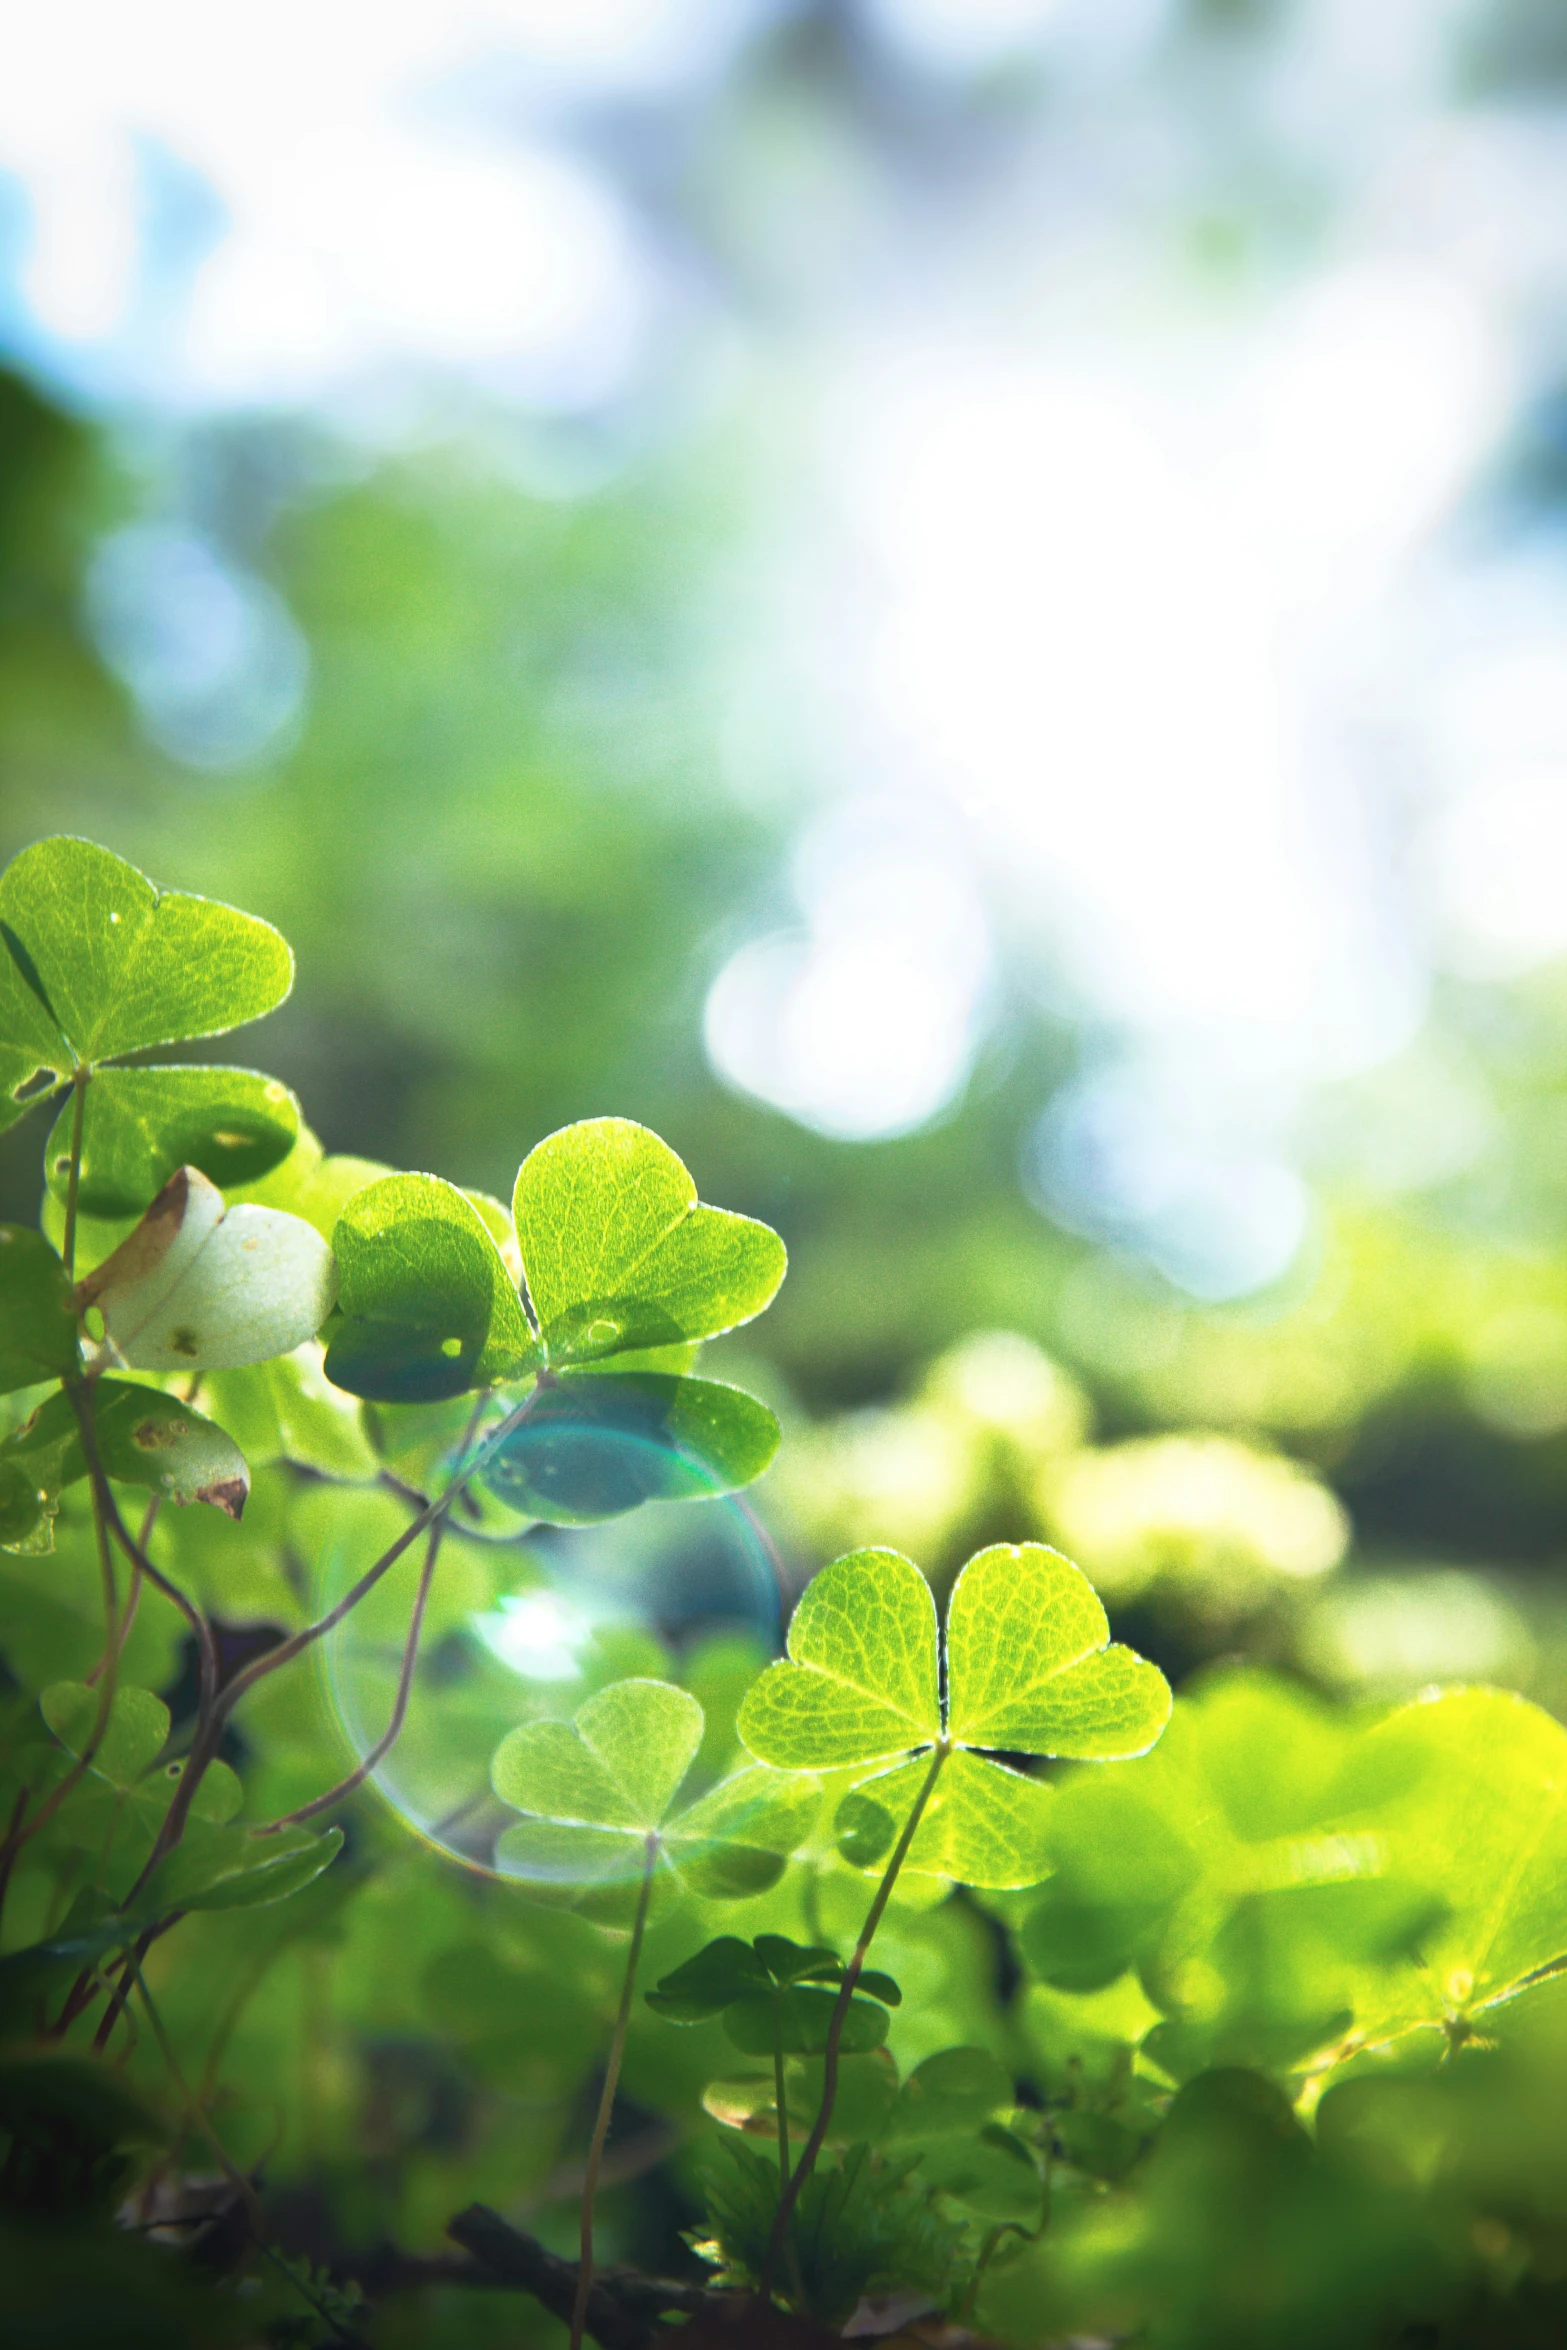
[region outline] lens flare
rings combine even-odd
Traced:
[[[703,1753],[720,1769],[728,1758],[727,1699],[778,1645],[780,1602],[771,1542],[748,1504],[723,1490],[700,1462],[637,1430],[589,1419],[568,1432],[548,1424],[514,1438],[486,1493],[470,1485],[453,1509],[429,1582],[411,1663],[408,1645],[428,1561],[425,1543],[413,1544],[323,1644],[322,1672],[343,1734],[361,1762],[377,1755],[407,1685],[402,1727],[369,1776],[402,1820],[448,1855],[477,1869],[548,1883],[552,1876],[548,1836],[497,1842],[519,1819],[492,1791],[490,1761],[503,1736],[530,1720],[568,1721],[587,1698],[611,1682],[637,1676],[694,1686],[710,1717]],[[357,1508],[334,1510],[320,1560],[320,1604],[335,1606],[386,1544],[386,1497],[361,1493]],[[553,1487],[564,1523],[547,1523],[536,1514]]]

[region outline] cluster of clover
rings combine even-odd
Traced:
[[[142,1961],[187,1913],[285,1898],[329,1865],[342,1837],[306,1823],[353,1792],[399,1734],[443,1536],[458,1500],[485,1490],[521,1518],[572,1518],[584,1427],[630,1432],[639,1466],[617,1504],[737,1491],[763,1472],[779,1440],[772,1414],[740,1389],[693,1375],[699,1345],[760,1313],[784,1276],[783,1245],[764,1224],[702,1204],[680,1159],[643,1127],[601,1118],[553,1134],[522,1161],[510,1207],[442,1180],[324,1155],[286,1087],[245,1069],[124,1065],[127,1056],[229,1029],[276,1006],[292,984],[290,951],[266,924],[203,899],[163,892],[102,848],[55,839],[23,852],[0,878],[0,1123],[53,1101],[42,1228],[0,1227],[0,1391],[36,1405],[0,1444],[0,1546],[44,1555],[66,1488],[86,1484],[101,1564],[104,1641],[92,1675],[42,1692],[46,1729],[6,1765],[0,1899],[24,1849],[93,1784],[107,1782],[140,1823],[137,1868],[0,1963],[0,2013],[51,2045],[92,2013],[100,2052],[134,1998],[167,2047]],[[1535,1818],[1542,1791],[1560,1813],[1562,1733],[1530,1709],[1474,1693],[1374,1725],[1352,1753],[1240,1698],[1184,1717],[1145,1784],[1113,1768],[1154,1748],[1172,1713],[1163,1675],[1117,1644],[1089,1581],[1059,1553],[1028,1543],[980,1551],[953,1584],[943,1629],[925,1576],[896,1551],[862,1548],[820,1572],[793,1611],[786,1657],[762,1670],[739,1706],[740,1769],[681,1808],[705,1724],[698,1700],[668,1680],[631,1677],[599,1689],[570,1720],[525,1720],[499,1743],[490,1779],[508,1814],[496,1867],[626,1938],[622,1986],[586,2172],[573,2344],[581,2343],[593,2276],[593,2208],[646,1927],[669,1906],[755,1900],[823,1851],[864,1879],[864,1919],[847,1959],[821,1938],[717,1936],[647,1996],[676,2025],[717,2019],[736,2050],[771,2067],[740,2119],[777,2140],[766,2159],[739,2133],[710,2181],[711,2251],[722,2277],[834,2317],[880,2277],[971,2307],[988,2266],[1043,2227],[1051,2152],[992,2054],[960,2048],[930,2056],[826,2164],[847,2058],[879,2049],[900,1990],[865,1962],[898,1880],[973,1887],[994,1906],[1044,1884],[1022,1918],[1028,1960],[1042,1980],[1085,1993],[1141,1972],[1169,2019],[1148,2037],[1155,2089],[1190,2078],[1255,2017],[1255,1953],[1287,1950],[1286,2058],[1360,2030],[1463,2032],[1474,2009],[1508,1998],[1567,1947],[1555,1843]],[[229,1423],[308,1424],[319,1341],[330,1386],[379,1409],[455,1404],[462,1428],[423,1492],[388,1480],[407,1514],[396,1537],[327,1611],[224,1679],[211,1621],[149,1554],[158,1511],[172,1501],[241,1514],[250,1474],[236,1437],[196,1405],[217,1395]],[[242,1826],[240,1783],[218,1753],[238,1701],[331,1633],[416,1542],[424,1553],[386,1729],[348,1777],[283,1818]],[[199,1660],[195,1716],[172,1763],[168,1707],[119,1670],[141,1591],[151,1584],[184,1616]],[[1026,1767],[1031,1757],[1113,1766],[1053,1783]],[[1477,1845],[1462,1807],[1489,1772],[1488,1833]]]
[[[137,1878],[109,1914],[77,1919],[30,1963],[79,1962],[55,2031],[104,1997],[104,2041],[154,1939],[191,1908],[282,1897],[328,1864],[340,1838],[302,1832],[304,1820],[352,1792],[396,1733],[444,1526],[461,1492],[485,1481],[513,1508],[560,1506],[575,1456],[537,1443],[540,1419],[569,1432],[586,1418],[637,1431],[647,1460],[635,1498],[732,1490],[759,1475],[778,1443],[772,1414],[740,1390],[691,1376],[696,1346],[765,1308],[784,1274],[783,1245],[764,1224],[702,1204],[675,1153],[628,1121],[590,1120],[548,1138],[523,1161],[510,1208],[442,1181],[323,1157],[286,1087],[229,1067],[123,1067],[128,1054],[226,1030],[278,1004],[293,980],[287,945],[254,917],[154,885],[102,848],[61,838],[23,852],[0,879],[0,1064],[8,1117],[64,1096],[45,1149],[46,1230],[4,1229],[0,1374],[8,1391],[58,1383],[0,1449],[0,1533],[9,1549],[46,1551],[63,1490],[89,1483],[104,1577],[105,1648],[95,1684],[55,1684],[42,1705],[57,1744],[28,1758],[6,1830],[5,1871],[95,1765],[134,1779],[164,1746],[167,1712],[116,1670],[141,1582],[153,1582],[187,1617],[201,1656],[198,1715]],[[1089,1584],[1066,1560],[1036,1547],[984,1552],[953,1590],[942,1673],[934,1599],[919,1570],[892,1551],[860,1551],[816,1577],[792,1618],[788,1660],[766,1670],[743,1701],[738,1732],[753,1761],[685,1811],[671,1814],[704,1732],[702,1707],[673,1683],[635,1677],[600,1689],[570,1722],[528,1721],[503,1740],[492,1762],[495,1793],[518,1814],[496,1858],[629,1934],[624,1985],[587,2172],[575,2342],[591,2288],[594,2191],[648,1916],[686,1891],[717,1901],[764,1892],[815,1833],[834,1777],[839,1848],[881,1877],[850,1959],[777,1936],[716,1940],[660,1987],[653,2004],[677,2021],[722,2014],[737,2046],[773,2057],[779,2166],[758,2277],[769,2293],[832,2119],[840,2054],[879,2046],[898,1987],[864,1968],[867,1949],[903,1866],[982,1886],[1019,1888],[1042,1876],[1041,1784],[989,1753],[1119,1758],[1146,1750],[1170,1712],[1163,1676],[1118,1646]],[[154,1513],[167,1500],[242,1513],[249,1469],[234,1439],[194,1406],[204,1375],[274,1364],[320,1334],[330,1383],[383,1406],[475,1396],[469,1427],[443,1484],[333,1610],[222,1683],[211,1625],[147,1555]],[[242,1832],[219,1743],[238,1699],[325,1635],[422,1535],[427,1548],[395,1715],[376,1754],[290,1818]],[[821,2099],[797,2162],[791,2160],[784,2057],[809,2053],[823,2060]],[[134,1534],[120,1505],[126,1486],[152,1495]],[[526,1458],[511,1440],[534,1421]]]

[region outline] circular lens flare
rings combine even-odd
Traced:
[[[777,1648],[780,1600],[772,1545],[747,1504],[725,1491],[699,1460],[622,1426],[592,1422],[518,1430],[483,1496],[470,1489],[455,1506],[426,1585],[418,1639],[410,1660],[410,1635],[427,1571],[427,1544],[414,1543],[322,1644],[324,1677],[343,1733],[362,1762],[382,1745],[407,1681],[402,1727],[369,1776],[404,1822],[453,1858],[482,1870],[568,1888],[580,1863],[581,1826],[561,1843],[541,1797],[538,1825],[517,1833],[524,1816],[495,1795],[489,1770],[499,1741],[524,1722],[567,1722],[595,1691],[626,1677],[694,1684],[710,1717],[698,1775],[710,1754],[716,1769],[730,1759],[724,1721],[750,1673]],[[320,1565],[320,1606],[335,1606],[386,1544],[382,1496],[361,1513],[336,1512]],[[577,1523],[544,1523],[498,1502],[568,1509]],[[641,1867],[642,1839],[628,1839],[627,1866]]]

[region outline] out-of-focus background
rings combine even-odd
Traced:
[[[781,1304],[727,1353],[779,1403],[791,1440],[758,1499],[798,1570],[862,1537],[902,1543],[940,1576],[983,1537],[1044,1533],[1083,1561],[1125,1631],[1175,1669],[1243,1649],[1347,1691],[1493,1678],[1567,1705],[1567,14],[1555,0],[290,0],[259,10],[62,0],[10,28],[0,94],[0,853],[65,828],[280,923],[301,963],[291,1005],[231,1052],[288,1078],[327,1144],[505,1192],[524,1149],[566,1119],[615,1110],[664,1132],[713,1198],[775,1221],[793,1254]],[[38,1132],[0,1144],[0,1209],[36,1213]]]

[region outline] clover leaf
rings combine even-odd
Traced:
[[[311,1225],[282,1211],[245,1204],[226,1207],[220,1192],[195,1168],[181,1167],[119,1247],[77,1285],[76,1301],[92,1329],[92,1311],[101,1316],[100,1352],[104,1360],[153,1371],[239,1367],[285,1353],[315,1334],[331,1309],[337,1280],[332,1253]]]
[[[739,1736],[756,1758],[780,1768],[821,1770],[881,1762],[892,1766],[860,1786],[843,1823],[858,1865],[871,1865],[902,1828],[938,1750],[944,1766],[907,1856],[908,1867],[997,1888],[1031,1884],[1046,1872],[1041,1846],[1052,1791],[977,1750],[1102,1759],[1142,1754],[1156,1741],[1170,1715],[1170,1692],[1158,1669],[1110,1639],[1104,1609],[1080,1570],[1054,1551],[1031,1544],[986,1548],[967,1563],[953,1588],[948,1610],[944,1702],[935,1605],[929,1586],[914,1563],[887,1549],[855,1552],[824,1569],[807,1588],[788,1629],[788,1660],[771,1665],[748,1694],[738,1715]]]
[[[1402,1706],[1366,1731],[1338,1789],[1340,1831],[1372,1833],[1385,1848],[1387,1869],[1418,1883],[1439,1901],[1439,1910],[1402,1966],[1361,1983],[1355,2003],[1355,2040],[1383,2040],[1406,2030],[1449,2025],[1509,2001],[1536,1975],[1556,1971],[1567,1958],[1567,1729],[1540,1708],[1512,1692],[1478,1688],[1450,1691]]]
[[[191,1165],[224,1190],[250,1183],[280,1164],[293,1148],[301,1125],[298,1101],[281,1082],[244,1068],[171,1067],[102,1070],[90,1087],[84,1102],[78,1200],[82,1214],[107,1220],[140,1215],[181,1165]],[[44,1157],[46,1181],[55,1199],[64,1201],[68,1186],[75,1106],[68,1100],[47,1140]]]
[[[810,1833],[820,1808],[820,1790],[765,1770],[747,1769],[673,1816],[672,1807],[702,1742],[703,1709],[689,1693],[661,1680],[634,1678],[612,1683],[588,1699],[569,1724],[547,1720],[526,1723],[504,1737],[492,1758],[491,1782],[502,1802],[526,1817],[502,1832],[495,1848],[501,1873],[526,1880],[542,1898],[561,1899],[607,1925],[629,1924],[645,1873],[653,1871],[653,1909],[668,1908],[684,1889],[710,1899],[744,1899],[776,1884],[790,1855]]]
[[[1419,1770],[1399,1744],[1275,1676],[1248,1670],[1215,1675],[1182,1703],[1156,1755],[1135,1767],[1072,1774],[1062,1783],[1045,1841],[1052,1872],[1020,1934],[1029,1970],[1056,1989],[1082,1993],[1106,1988],[1134,1969],[1145,1993],[1166,2015],[1147,2038],[1148,2053],[1177,2078],[1221,2062],[1293,2064],[1342,2036],[1359,2013],[1385,2013],[1444,1908],[1416,1850],[1401,1850],[1387,1828]]]
[[[567,1127],[538,1144],[518,1171],[512,1212],[546,1361],[554,1368],[710,1337],[752,1319],[768,1305],[784,1277],[786,1258],[779,1236],[758,1221],[699,1203],[695,1183],[674,1151],[646,1128],[622,1119],[600,1118]]]
[[[825,1946],[801,1946],[782,1936],[763,1934],[749,1944],[732,1935],[716,1938],[646,1994],[646,2004],[669,2021],[690,2025],[721,2014],[725,2033],[735,2047],[747,2055],[820,2055],[825,2049],[838,1993],[846,1964]],[[846,2017],[840,2046],[845,2054],[867,2053],[884,2044],[888,2027],[887,2009],[901,2004],[901,1991],[891,1976],[875,1971],[861,1971]]]
[[[514,1187],[515,1224],[500,1203],[426,1175],[387,1176],[348,1198],[332,1236],[341,1271],[339,1310],[328,1335],[327,1377],[372,1403],[428,1403],[541,1373],[542,1386],[526,1417],[488,1461],[484,1481],[498,1500],[537,1521],[590,1524],[653,1499],[725,1494],[753,1481],[771,1463],[780,1432],[767,1407],[728,1385],[685,1378],[698,1342],[758,1313],[775,1293],[785,1265],[782,1244],[763,1224],[702,1205],[684,1165],[655,1135],[626,1121],[597,1119],[562,1130],[529,1154]]]
[[[78,1363],[78,1334],[70,1282],[57,1254],[40,1232],[26,1227],[0,1223],[0,1394],[73,1373]]]
[[[232,1438],[182,1400],[159,1389],[107,1378],[96,1381],[92,1393],[94,1439],[102,1468],[109,1479],[150,1489],[176,1504],[207,1503],[237,1521],[248,1497],[250,1481],[246,1460]],[[0,1515],[0,1548],[50,1549],[50,1528],[62,1491],[88,1475],[88,1462],[76,1410],[69,1396],[57,1390],[0,1445],[0,1493],[6,1491],[14,1472],[22,1477],[31,1506],[14,1521]]]
[[[39,1709],[52,1732],[69,1753],[77,1757],[90,1753],[90,1770],[117,1788],[127,1789],[156,1762],[168,1739],[171,1719],[168,1707],[150,1691],[126,1684],[115,1690],[101,1739],[91,1748],[91,1739],[101,1706],[99,1692],[85,1684],[67,1681],[52,1684],[39,1693]]]
[[[291,991],[294,960],[283,938],[265,922],[203,897],[159,890],[132,865],[87,841],[61,836],[41,841],[22,851],[0,875],[0,1129],[14,1122],[38,1096],[82,1067],[151,1047],[228,1031],[275,1008]]]
[[[780,1441],[778,1422],[768,1408],[743,1391],[718,1382],[652,1373],[570,1371],[542,1392],[528,1418],[503,1444],[483,1480],[498,1499],[536,1519],[556,1524],[594,1523],[654,1499],[701,1499],[748,1485],[770,1465]]]
[[[339,1314],[329,1335],[325,1372],[333,1382],[371,1402],[427,1402],[523,1376],[539,1359],[517,1290],[485,1217],[460,1189],[431,1174],[402,1174],[376,1181],[352,1195],[337,1221],[332,1242],[340,1269]]]

